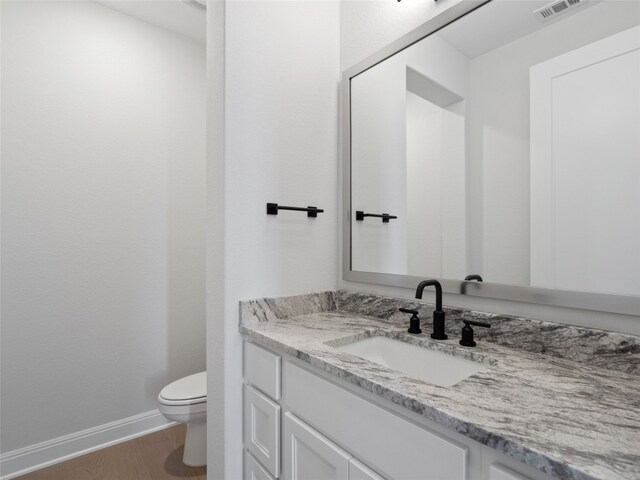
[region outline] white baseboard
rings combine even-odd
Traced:
[[[106,447],[140,436],[157,431],[175,424],[167,419],[157,409],[151,411],[95,427],[26,447],[0,455],[0,480],[5,480]]]

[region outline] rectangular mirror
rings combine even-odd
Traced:
[[[344,279],[412,288],[422,278],[439,278],[447,292],[629,314],[640,315],[640,1],[562,0],[553,2],[533,0],[496,0],[485,2],[462,2],[343,74],[345,172]],[[482,284],[463,282],[467,274],[481,275]]]

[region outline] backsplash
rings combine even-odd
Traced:
[[[278,319],[288,318],[320,312],[337,310],[335,300],[339,292],[330,291],[299,295],[295,296],[264,298],[242,301],[240,303],[240,323],[247,325]]]
[[[458,338],[463,325],[461,320],[471,318],[488,322],[493,326],[489,329],[477,328],[475,334],[477,340],[490,342],[507,347],[583,363],[588,362],[595,366],[633,374],[640,374],[640,337],[636,336],[517,317],[444,307],[447,316],[446,331],[450,338]],[[339,311],[374,317],[389,321],[396,327],[408,323],[409,316],[397,310],[401,307],[418,309],[422,321],[423,335],[430,333],[433,305],[415,300],[340,290],[314,293],[288,297],[265,298],[240,302],[240,320],[244,325],[328,311]]]

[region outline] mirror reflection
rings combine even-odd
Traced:
[[[640,1],[564,0],[560,2],[494,0],[351,79],[351,270],[463,280],[468,274],[480,274],[486,282],[567,290],[640,296]],[[356,216],[357,211],[381,216]]]

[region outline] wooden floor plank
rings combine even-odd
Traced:
[[[75,458],[16,478],[16,480],[156,480],[189,479],[206,480],[206,467],[187,467],[182,462],[185,429],[185,425],[181,424]]]

